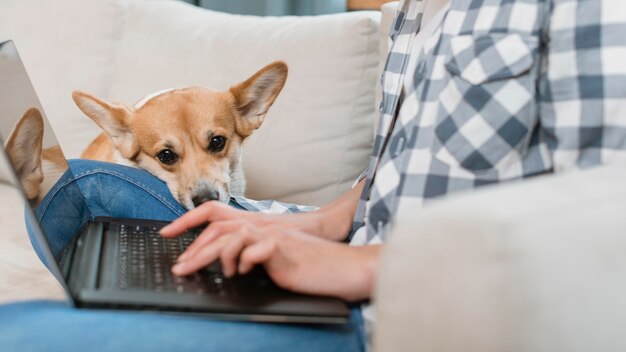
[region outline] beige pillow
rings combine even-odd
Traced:
[[[223,89],[246,78],[264,65],[276,60],[284,60],[291,67],[287,84],[270,111],[265,123],[245,144],[244,163],[248,186],[247,196],[256,199],[272,199],[305,204],[321,205],[329,202],[347,190],[354,179],[367,166],[376,116],[375,100],[376,70],[378,62],[378,29],[379,13],[361,12],[312,17],[261,17],[232,15],[199,9],[183,3],[166,1],[130,1],[126,14],[124,33],[117,48],[115,69],[110,99],[130,103],[149,93],[167,88],[194,85]]]

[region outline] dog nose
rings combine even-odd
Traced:
[[[215,200],[219,200],[219,193],[215,190],[207,190],[193,197],[192,200],[193,203],[196,207],[205,202]]]

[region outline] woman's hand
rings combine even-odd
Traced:
[[[161,234],[166,237],[181,233],[186,230],[200,225],[209,222],[208,233],[219,232],[221,229],[211,229],[224,226],[218,222],[228,222],[231,227],[236,223],[267,227],[272,225],[286,229],[298,230],[317,237],[339,241],[343,240],[347,237],[358,202],[359,196],[363,188],[364,180],[354,188],[343,195],[332,203],[315,211],[295,214],[268,214],[238,210],[224,204],[214,201],[205,203],[182,216],[170,225],[162,229]]]
[[[253,212],[236,209],[228,205],[214,201],[210,201],[184,214],[171,224],[165,227],[161,230],[161,234],[166,237],[170,237],[169,234],[179,234],[187,230],[209,222],[209,229],[218,231],[226,223],[232,223],[234,222],[252,224],[259,226],[277,225],[282,227],[300,230],[316,236],[321,236],[322,228],[321,222],[323,221],[322,216],[319,210],[310,212],[291,214],[269,214],[258,212]]]
[[[168,237],[177,236],[189,228],[188,224],[195,224],[211,221],[210,225],[179,258],[178,262],[171,270],[176,275],[188,275],[220,259],[225,276],[248,273],[255,265],[262,265],[275,283],[279,286],[289,290],[310,294],[334,296],[349,300],[365,299],[369,297],[373,286],[375,270],[380,246],[353,247],[312,236],[294,228],[279,226],[271,223],[260,225],[245,219],[214,220],[215,214],[207,217],[200,207],[191,211],[162,230],[162,235]],[[240,212],[231,208],[235,212]]]

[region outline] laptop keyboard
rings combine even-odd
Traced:
[[[229,282],[233,280],[224,279],[219,265],[214,265],[186,277],[174,276],[171,272],[171,268],[180,254],[192,243],[199,233],[188,232],[176,238],[163,238],[158,233],[158,228],[152,227],[121,225],[110,225],[118,227],[119,233],[118,259],[119,263],[117,277],[117,288],[122,289],[130,289],[153,290],[159,292],[191,293],[196,294],[216,293],[220,295],[232,294]]]

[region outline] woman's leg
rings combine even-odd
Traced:
[[[0,349],[7,351],[41,351],[45,350],[56,351],[202,351],[337,351],[348,352],[364,350],[363,325],[359,309],[353,309],[348,325],[310,325],[231,322],[168,314],[79,309],[72,309],[59,302],[35,301],[0,306]]]
[[[70,168],[47,194],[36,210],[36,216],[42,225],[52,251],[56,255],[67,245],[83,224],[96,217],[111,217],[170,221],[180,216],[186,211],[171,194],[165,183],[144,170],[111,163],[80,159],[68,161]],[[229,204],[238,209],[252,211],[283,212],[291,213],[315,210],[315,207],[290,204],[273,201],[257,201],[235,196]],[[30,236],[36,251],[40,254],[37,241],[30,230],[32,224],[27,223]]]
[[[188,351],[208,350],[214,351],[363,351],[363,324],[358,309],[353,310],[349,325],[328,325],[324,326],[230,322],[158,313],[76,309],[59,302],[24,302],[0,306],[0,350],[77,350]],[[45,224],[46,235],[55,254],[65,247],[86,220],[98,216],[141,218],[164,220],[173,220],[185,211],[172,197],[165,184],[145,171],[113,164],[82,160],[70,160],[71,173],[67,173],[48,194],[37,210],[37,218]]]
[[[85,160],[69,160],[70,168],[49,192],[36,209],[36,214],[53,253],[57,255],[71,240],[85,222],[96,217],[114,217],[165,220],[172,220],[181,215],[185,210],[171,195],[165,183],[143,170],[115,164]]]

